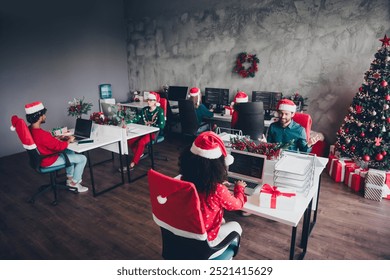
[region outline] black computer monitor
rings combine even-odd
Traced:
[[[168,93],[168,100],[173,101],[178,101],[182,99],[186,99],[188,91],[188,87],[184,86],[169,86]]]
[[[214,113],[219,113],[223,112],[224,108],[224,106],[229,105],[229,89],[217,88],[205,88],[205,94],[204,103],[205,103],[210,106],[211,105],[215,106]]]
[[[267,120],[270,116],[272,118],[271,111],[276,111],[277,104],[280,99],[282,99],[282,92],[278,92],[260,91],[253,91],[252,94],[252,102],[263,102],[263,106],[265,113],[265,117]]]

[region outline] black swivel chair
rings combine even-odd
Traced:
[[[179,107],[179,112],[181,128],[181,132],[183,136],[188,136],[192,138],[195,138],[198,134],[199,128],[203,128],[206,130],[208,126],[208,123],[203,122],[199,125],[198,121],[193,102],[190,100],[180,100],[178,101]]]
[[[238,114],[238,118],[236,123],[233,128],[242,131],[243,135],[248,135],[251,139],[256,141],[262,138],[264,130],[264,111],[262,102],[250,102],[246,103],[237,103],[234,108]]]
[[[34,203],[36,198],[41,195],[48,191],[52,190],[54,198],[51,205],[57,205],[58,203],[57,194],[59,189],[63,189],[74,192],[74,193],[78,193],[77,188],[69,187],[64,184],[58,184],[56,178],[57,180],[57,171],[64,169],[71,165],[65,151],[49,155],[44,156],[40,154],[34,141],[26,124],[24,120],[19,118],[15,115],[11,117],[12,128],[15,129],[22,144],[28,153],[30,166],[39,174],[50,174],[50,184],[42,185],[34,195],[28,200],[30,203]],[[64,164],[53,167],[41,167],[40,165],[43,158],[54,155],[56,154],[63,154],[66,163]]]

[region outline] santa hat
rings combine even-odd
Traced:
[[[288,99],[281,99],[277,104],[277,110],[280,111],[289,111],[295,113],[296,111],[296,106],[294,102],[292,100]]]
[[[248,96],[245,92],[241,91],[239,91],[235,96],[233,102],[236,103],[244,103],[248,102]]]
[[[223,155],[225,158],[225,162],[226,166],[231,165],[234,161],[234,157],[227,153],[225,146],[221,138],[215,133],[211,131],[207,131],[202,133],[196,138],[191,147],[190,151],[194,154],[204,158],[213,159],[217,159]]]
[[[11,117],[11,125],[12,123],[11,130],[14,131],[16,130],[18,136],[22,143],[24,148],[28,150],[32,150],[36,148],[36,146],[29,130],[24,120],[19,118],[15,115]]]
[[[45,109],[42,102],[38,101],[36,101],[25,105],[25,110],[26,114],[32,114],[40,111],[44,109]]]
[[[160,95],[158,93],[154,92],[150,92],[148,96],[148,99],[152,100],[156,100],[157,103],[155,104],[158,106],[160,106]]]
[[[196,97],[198,96],[197,104],[199,105],[200,103],[200,93],[201,93],[199,88],[195,87],[194,87],[190,89],[189,95],[192,97]]]

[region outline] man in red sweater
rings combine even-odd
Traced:
[[[30,125],[29,129],[39,152],[42,155],[48,155],[66,150],[66,153],[72,166],[66,168],[67,178],[67,186],[77,188],[78,192],[85,192],[89,189],[81,185],[81,179],[86,163],[86,157],[83,155],[74,153],[73,151],[67,150],[68,144],[74,141],[74,136],[70,136],[65,142],[55,137],[53,137],[51,133],[42,129],[40,125],[46,122],[46,112],[47,110],[40,101],[37,101],[26,105],[25,104],[26,118]],[[60,165],[65,163],[64,155],[53,155],[43,159],[41,163],[41,167],[50,167]]]

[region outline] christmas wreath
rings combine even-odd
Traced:
[[[233,71],[234,72],[238,73],[241,77],[246,78],[250,77],[253,78],[258,70],[258,66],[259,60],[255,54],[247,54],[246,52],[242,52],[237,56],[235,68],[234,66]],[[251,64],[247,69],[246,69],[243,64],[247,62]]]

